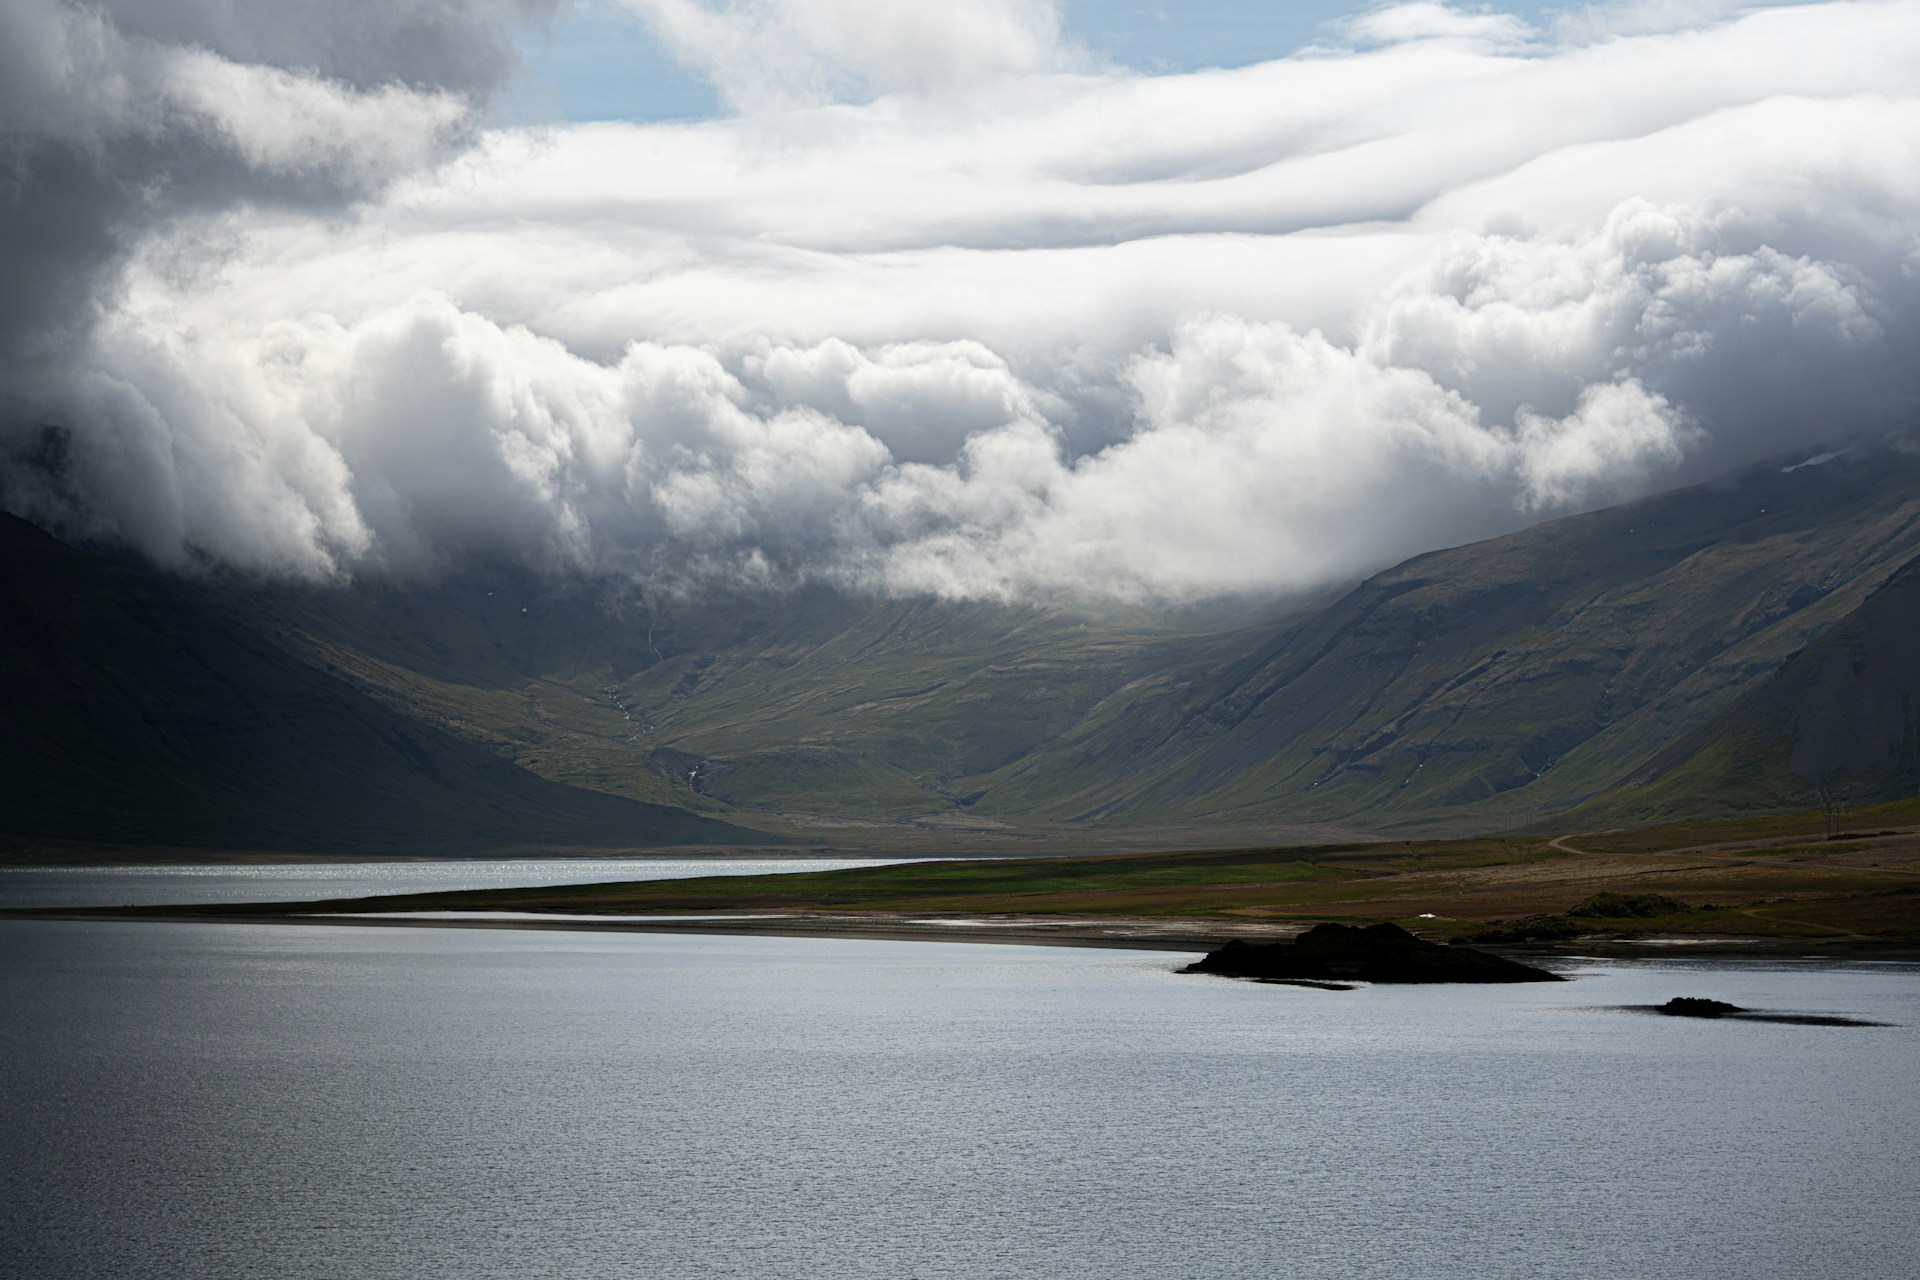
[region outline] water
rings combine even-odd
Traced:
[[[1910,1089],[1920,1040],[1920,973],[1908,967],[1592,963],[1569,985],[1325,992],[1174,975],[1184,956],[1161,953],[816,939],[264,926],[0,922],[0,1273],[11,1276],[392,1277],[1219,1278],[1261,1276],[1884,1278],[1913,1273],[1920,1117]],[[1619,1010],[1681,994],[1879,1019],[1897,1027],[1829,1028],[1677,1020]]]
[[[747,859],[646,858],[617,860],[484,861],[122,867],[0,868],[0,908],[117,906],[240,901],[284,901],[504,887],[835,870],[925,859]]]

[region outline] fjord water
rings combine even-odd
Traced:
[[[285,901],[492,888],[819,871],[883,865],[919,859],[777,858],[717,858],[681,858],[372,862],[260,864],[186,864],[169,866],[35,867],[0,868],[0,909]]]
[[[1576,963],[1577,982],[1546,986],[1319,991],[1177,975],[1178,953],[849,940],[278,926],[0,922],[0,1274],[40,1277],[1188,1277],[1881,1277],[1910,1276],[1916,1244],[1920,972],[1900,967]],[[1847,1013],[1900,1025],[1853,1029],[1679,1020],[1620,1010],[1683,993],[1747,1005]]]

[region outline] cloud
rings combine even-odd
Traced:
[[[1522,481],[1521,506],[1526,509],[1549,509],[1584,502],[1596,484],[1608,485],[1620,497],[1637,488],[1660,466],[1680,461],[1687,447],[1699,440],[1699,431],[1661,395],[1650,393],[1634,378],[1582,387],[1573,411],[1557,421],[1524,406],[1515,412],[1518,475]]]
[[[426,0],[333,3],[311,0],[239,7],[202,0],[121,0],[85,7],[60,0],[0,0],[0,374],[13,395],[67,366],[131,248],[178,217],[254,202],[332,211],[448,154],[467,132],[469,107],[513,68],[500,24],[510,17],[533,19],[552,7],[541,0],[487,0],[462,7]]]
[[[1297,590],[1352,577],[1417,552],[1690,480],[1784,449],[1912,424],[1920,394],[1910,355],[1920,337],[1920,3],[1891,1],[1762,11],[1675,30],[1560,43],[1433,5],[1369,15],[1372,45],[1225,71],[1158,77],[1066,66],[1053,53],[968,55],[967,73],[906,71],[882,84],[883,54],[846,51],[839,7],[741,6],[699,12],[747,32],[728,66],[753,66],[761,30],[805,33],[804,59],[856,78],[707,123],[487,132],[456,153],[474,87],[308,74],[179,45],[168,66],[210,57],[237,88],[198,96],[163,87],[171,127],[245,177],[238,197],[174,203],[139,224],[120,288],[53,375],[23,391],[4,502],[54,523],[115,533],[169,564],[211,560],[278,575],[430,574],[469,556],[510,557],[552,573],[627,574],[660,585],[829,581],[857,589],[970,597],[1175,599]],[[137,127],[104,109],[43,126],[125,142]],[[937,18],[907,17],[898,39],[939,43]],[[70,427],[51,453],[37,423]]]
[[[765,109],[879,93],[949,93],[972,90],[1007,78],[1049,70],[1062,59],[1059,13],[1051,0],[978,0],[962,5],[846,0],[742,0],[716,5],[700,0],[623,0],[679,59],[708,76],[730,102],[742,108]]]
[[[1563,10],[1553,13],[1552,29],[1557,37],[1569,44],[1595,42],[1625,36],[1666,33],[1697,28],[1737,16],[1749,7],[1745,0],[1614,0],[1610,2]]]
[[[1493,45],[1517,45],[1527,43],[1534,34],[1532,27],[1514,15],[1490,11],[1474,12],[1431,1],[1385,6],[1346,20],[1338,25],[1348,37],[1362,44],[1387,44],[1434,40]]]

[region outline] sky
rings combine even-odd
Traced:
[[[1757,6],[1689,0],[1550,6],[1143,4],[1120,0],[983,0],[954,8],[887,0],[315,0],[238,7],[221,0],[0,0],[0,506],[68,534],[122,542],[161,565],[309,580],[426,579],[477,558],[682,590],[827,582],[853,590],[956,598],[1160,602],[1283,594],[1350,580],[1416,553],[1708,477],[1753,460],[1913,426],[1920,385],[1920,0]]]
[[[583,0],[552,21],[530,25],[516,40],[525,73],[495,107],[496,119],[507,122],[700,119],[720,114],[724,106],[711,81],[679,61],[644,18],[645,7],[614,0]],[[1306,47],[1339,39],[1339,23],[1369,8],[1349,0],[1186,0],[1174,4],[1143,0],[1068,0],[1056,7],[1064,40],[1099,64],[1150,74],[1188,73],[1208,69],[1241,67],[1294,54]],[[1545,29],[1583,22],[1593,9],[1576,4],[1511,3],[1471,8],[1508,14]],[[1609,15],[1618,26],[1623,15],[1638,14],[1640,23],[1659,22],[1662,11],[1695,20],[1731,12],[1735,6],[1700,4],[1688,6],[1614,6]],[[1768,0],[1744,8],[1776,7],[1787,0]]]

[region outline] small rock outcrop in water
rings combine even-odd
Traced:
[[[1884,1026],[1888,1024],[1836,1015],[1797,1013],[1778,1013],[1748,1009],[1718,1000],[1694,997],[1677,997],[1660,1006],[1638,1006],[1648,1011],[1669,1016],[1774,1023],[1808,1026],[1844,1026],[1865,1027]]]
[[[1359,980],[1376,983],[1492,983],[1562,981],[1558,975],[1495,955],[1461,947],[1445,947],[1421,940],[1390,922],[1360,928],[1332,923],[1317,925],[1292,942],[1252,943],[1235,939],[1181,971],[1277,981]]]
[[[1658,1007],[1657,1012],[1671,1016],[1707,1018],[1717,1018],[1729,1014],[1747,1013],[1745,1009],[1729,1003],[1706,998],[1676,997]]]

